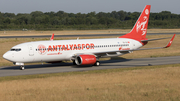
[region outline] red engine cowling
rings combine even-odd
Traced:
[[[94,55],[90,55],[85,54],[81,55],[80,55],[75,58],[75,63],[78,65],[92,65],[96,63],[96,57]]]

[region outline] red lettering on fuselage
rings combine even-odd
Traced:
[[[82,44],[82,51],[85,47],[85,44]]]
[[[53,45],[53,51],[57,51],[57,45]]]
[[[66,50],[66,49],[65,45],[62,45],[62,50]]]
[[[52,48],[49,44],[48,51],[48,52],[53,50],[52,49]]]
[[[51,51],[63,51],[76,50],[90,49],[94,49],[94,44],[93,43],[87,44],[89,43],[85,44],[73,44],[59,45],[49,45],[48,48],[48,52]]]
[[[86,48],[89,49],[90,45],[88,44],[86,44]]]
[[[73,50],[75,50],[76,49],[77,51],[77,47],[75,43],[74,46]]]
[[[81,44],[78,44],[78,50],[81,50]]]
[[[66,46],[67,50],[70,50],[67,44]]]
[[[94,50],[94,44],[92,43],[90,45],[92,50],[93,48]]]
[[[123,48],[120,50],[130,50],[130,48]]]
[[[71,51],[73,48],[73,44],[71,45],[69,44]]]
[[[61,46],[62,45],[57,45],[59,49],[60,52]]]

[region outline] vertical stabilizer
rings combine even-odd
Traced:
[[[54,33],[53,33],[50,39],[50,41],[53,41],[54,39]]]
[[[146,5],[143,11],[139,17],[133,28],[130,33],[127,34],[120,37],[118,38],[128,38],[133,39],[139,41],[147,39],[146,38],[147,29],[148,25],[149,18],[151,5]]]

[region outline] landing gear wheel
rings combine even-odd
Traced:
[[[21,65],[20,70],[24,70],[25,68],[26,67],[22,66]]]
[[[97,62],[93,65],[95,66],[99,66],[100,64],[100,62],[99,61],[95,61]]]

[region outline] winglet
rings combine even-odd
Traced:
[[[54,39],[54,33],[53,33],[50,39],[50,41],[53,41]]]
[[[169,42],[164,48],[166,48],[170,47],[176,34],[175,33]]]

